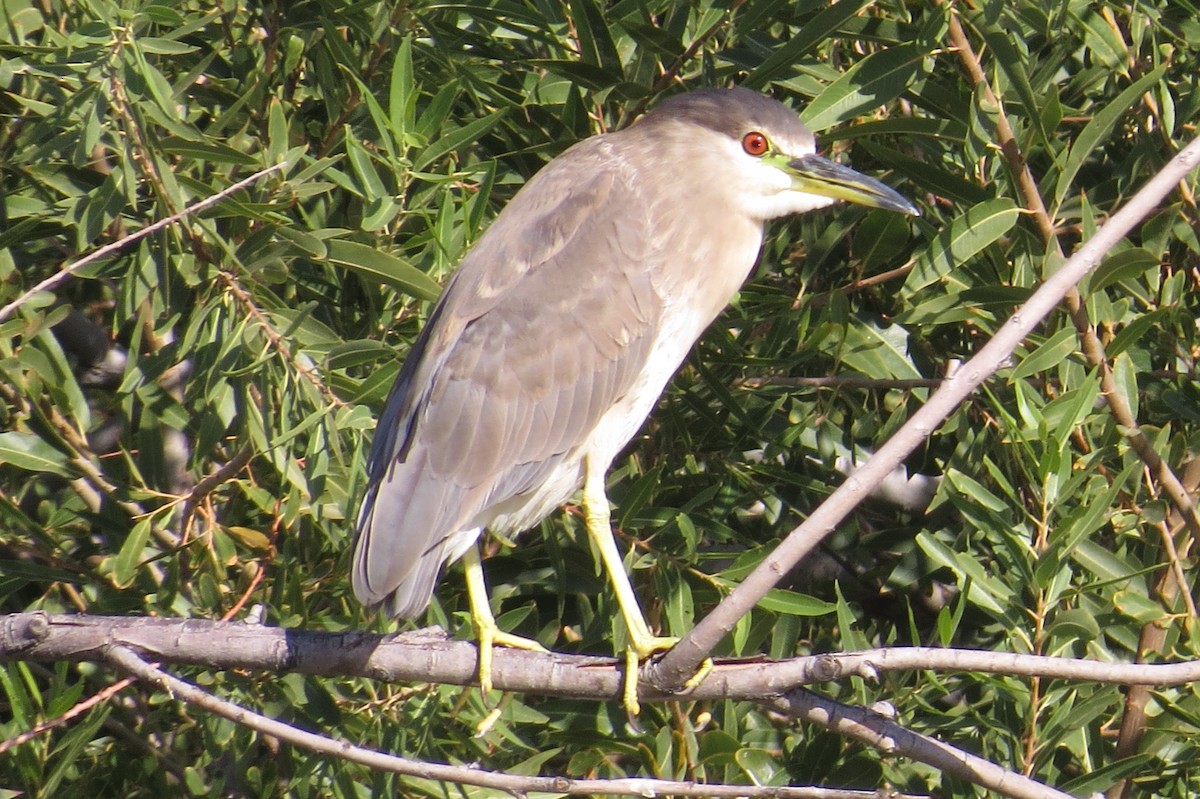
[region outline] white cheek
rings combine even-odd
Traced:
[[[792,214],[803,213],[831,205],[835,199],[793,190],[791,178],[783,171],[756,160],[744,170],[743,190],[740,194],[740,204],[747,214],[753,218],[764,221]]]
[[[804,213],[831,205],[836,201],[832,198],[785,189],[773,194],[754,194],[744,198],[745,206],[751,214],[764,221],[792,214]]]

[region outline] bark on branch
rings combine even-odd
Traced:
[[[192,619],[55,615],[37,612],[0,616],[0,661],[104,661],[110,648],[123,647],[156,662],[221,669],[246,669],[331,676],[356,676],[385,681],[408,681],[474,685],[477,680],[477,651],[474,642],[450,640],[437,628],[385,635],[363,632],[338,633],[284,629],[243,623]],[[711,673],[700,685],[684,694],[662,693],[643,681],[639,686],[641,701],[741,699],[759,700],[783,695],[797,687],[858,676],[875,682],[883,672],[921,669],[1001,674],[1130,685],[1176,685],[1200,680],[1200,662],[1161,664],[1115,664],[1052,657],[921,647],[900,647],[778,660],[754,659],[717,660]],[[495,687],[499,689],[537,695],[620,701],[622,688],[621,666],[615,658],[496,648],[494,664]]]

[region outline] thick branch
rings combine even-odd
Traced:
[[[517,777],[396,757],[296,729],[212,696],[149,665],[146,660],[221,669],[240,669],[472,685],[476,683],[477,651],[473,643],[447,640],[437,628],[396,635],[286,630],[233,622],[126,617],[58,616],[38,612],[0,616],[0,661],[107,661],[192,703],[295,745],[397,773],[519,792],[541,790],[573,794],[638,794],[648,790],[679,795],[859,798],[862,793],[813,788],[761,788],[749,793],[745,786],[702,785],[653,780],[579,781],[553,777]],[[840,704],[797,687],[855,676],[875,681],[885,671],[922,669],[997,673],[1139,685],[1181,684],[1200,680],[1200,662],[1155,665],[1101,663],[1028,655],[914,647],[768,661],[719,661],[705,682],[681,698],[639,685],[641,701],[749,699],[893,754],[913,758],[1016,799],[1061,799],[1062,794],[1003,767],[907,729],[879,713]],[[500,648],[495,653],[494,676],[496,688],[533,694],[620,701],[623,678],[614,659]]]
[[[393,635],[291,630],[234,622],[136,617],[106,617],[25,613],[0,617],[0,662],[18,660],[47,662],[104,660],[104,652],[116,645],[158,662],[222,669],[239,669],[466,685],[476,685],[477,651],[474,642],[447,640],[437,628]],[[661,692],[643,683],[639,687],[641,701],[755,699],[781,695],[796,687],[857,676],[873,680],[888,671],[934,670],[1005,674],[1131,685],[1177,685],[1200,680],[1200,662],[1165,664],[1118,664],[1029,655],[918,647],[900,647],[768,661],[718,660],[710,676],[684,696]],[[494,654],[494,676],[496,688],[531,694],[620,701],[623,675],[615,658],[497,648]]]

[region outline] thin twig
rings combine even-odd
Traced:
[[[343,400],[329,387],[315,370],[309,368],[295,355],[285,339],[272,325],[268,315],[257,306],[252,295],[239,283],[234,275],[223,270],[217,270],[216,275],[247,313],[257,324],[259,329],[269,342],[298,373],[318,390],[325,398],[329,405],[337,408],[346,407],[348,403]]]
[[[0,741],[0,755],[13,748],[29,741],[57,727],[61,726],[100,703],[105,701],[134,682],[134,678],[125,678],[102,689],[87,699],[80,701],[57,717],[41,722],[30,729],[4,741]]]
[[[266,176],[287,167],[286,161],[259,171],[211,196],[198,201],[171,215],[133,233],[98,249],[42,281],[0,309],[0,322],[6,321],[22,305],[37,293],[55,288],[81,269],[154,233],[210,207],[240,190],[249,186]]]
[[[889,379],[880,379],[857,376],[815,376],[811,377],[797,376],[761,376],[757,377],[747,377],[734,381],[733,386],[753,389],[769,387],[855,388],[882,390],[897,389],[906,390],[920,388],[937,388],[945,381],[941,378]]]
[[[230,460],[197,482],[186,497],[186,501],[193,505],[201,501],[220,486],[232,478],[250,463],[254,455],[254,449],[248,444],[242,447]]]
[[[782,799],[879,799],[879,792],[805,787],[781,787],[709,784],[648,778],[600,779],[573,779],[562,777],[531,777],[484,771],[473,767],[433,763],[388,754],[302,730],[214,696],[149,664],[128,648],[116,646],[106,651],[106,659],[112,664],[146,682],[155,685],[175,697],[246,727],[306,749],[380,770],[418,778],[497,789],[518,795],[536,791],[571,795],[686,796],[721,797],[778,797]],[[897,799],[908,795],[890,794]]]

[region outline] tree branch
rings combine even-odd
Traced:
[[[469,686],[477,683],[477,650],[474,642],[449,640],[438,627],[389,635],[361,632],[339,633],[284,629],[229,621],[47,614],[38,612],[0,616],[0,662],[19,660],[43,662],[103,660],[106,650],[120,646],[162,663],[331,676],[355,676],[379,680],[429,682]],[[1163,664],[1115,664],[1055,657],[922,647],[897,647],[778,660],[718,660],[710,676],[684,695],[660,691],[640,683],[639,698],[646,703],[677,700],[756,699],[781,695],[796,687],[857,676],[874,681],[884,672],[926,670],[990,673],[1128,685],[1179,685],[1200,680],[1200,661]],[[620,701],[622,689],[621,667],[617,658],[500,648],[494,651],[494,680],[497,689],[537,695]]]
[[[1200,537],[1200,513],[1180,480],[1159,454],[1142,430],[1128,402],[1118,386],[1103,345],[1091,320],[1085,302],[1073,284],[1062,296],[1076,330],[1081,350],[1089,364],[1098,370],[1103,396],[1114,417],[1125,429],[1126,440],[1163,487],[1194,537]],[[996,112],[996,136],[1002,152],[1048,251],[1062,255],[1055,226],[1041,195],[1040,190],[1006,115],[1002,103],[992,90],[961,24],[959,11],[952,8],[948,18],[948,34],[967,72]],[[1178,173],[1177,183],[1181,183],[1187,171]]]

